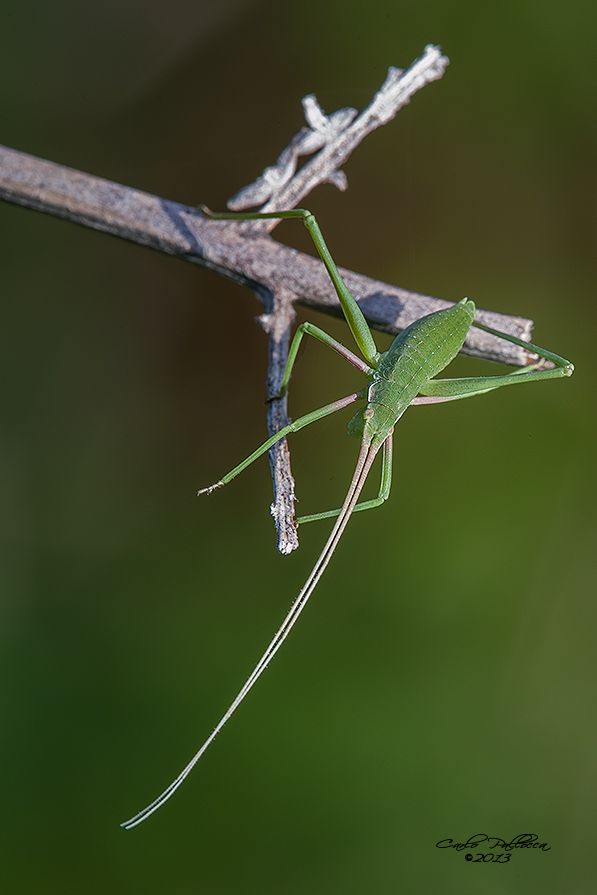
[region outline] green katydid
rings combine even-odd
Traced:
[[[409,405],[437,403],[478,395],[505,386],[536,380],[571,376],[575,367],[566,359],[530,343],[475,322],[475,304],[466,297],[454,305],[418,319],[396,337],[387,351],[379,353],[363,313],[344,282],[330,254],[314,216],[304,209],[266,213],[213,213],[203,207],[205,213],[216,220],[231,220],[301,218],[307,228],[332,280],[346,320],[364,360],[316,326],[306,322],[300,325],[292,341],[279,395],[285,395],[302,338],[307,333],[330,347],[367,376],[369,383],[364,389],[309,413],[283,428],[267,440],[248,457],[216,483],[199,491],[198,495],[210,493],[228,483],[280,439],[359,400],[367,402],[349,422],[348,433],[361,439],[361,447],[355,471],[341,508],[298,518],[299,524],[337,516],[331,533],[307,580],[279,629],[244,685],[212,733],[180,774],[157,799],[121,826],[129,829],[141,823],[169,799],[186,777],[261,675],[292,629],[328,564],[352,513],[380,506],[388,497],[391,488],[392,438],[395,425]],[[554,365],[546,369],[540,360],[506,375],[440,380],[434,378],[460,351],[472,324],[528,350]],[[358,499],[375,457],[382,448],[382,474],[378,497],[360,503]]]

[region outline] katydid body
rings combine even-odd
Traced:
[[[504,386],[532,380],[571,376],[574,367],[563,358],[536,346],[478,324],[481,328],[527,349],[552,363],[552,367],[539,369],[541,361],[509,374],[498,376],[435,380],[435,376],[445,368],[461,349],[476,313],[474,302],[465,298],[453,306],[418,319],[396,337],[387,352],[379,353],[361,310],[344,283],[330,255],[314,217],[306,210],[296,209],[288,212],[211,215],[216,219],[302,218],[332,279],[346,318],[364,361],[317,327],[307,323],[300,325],[292,343],[280,395],[286,392],[300,342],[305,332],[326,344],[363,372],[370,384],[360,391],[310,413],[283,428],[215,484],[197,493],[209,493],[226,484],[283,437],[359,400],[367,401],[349,423],[349,433],[362,439],[356,467],[342,508],[299,518],[299,524],[337,516],[331,533],[306,582],[281,626],[232,704],[209,737],[182,772],[158,798],[121,826],[130,829],[145,820],[174,793],[261,675],[290,632],[328,564],[352,513],[378,506],[388,498],[391,484],[392,439],[394,427],[409,405],[435,403],[477,395]],[[382,448],[382,475],[378,498],[360,503],[358,499],[374,460]]]

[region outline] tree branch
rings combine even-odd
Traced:
[[[206,267],[251,288],[265,304],[260,322],[269,334],[268,363],[268,398],[277,394],[286,361],[294,301],[341,317],[340,304],[321,261],[275,242],[266,232],[273,222],[220,222],[207,219],[196,209],[8,148],[0,147],[0,198],[97,229]],[[290,209],[316,185],[327,180],[344,189],[347,182],[339,167],[366,133],[389,120],[419,87],[441,76],[448,60],[434,47],[427,47],[423,56],[405,73],[393,68],[370,106],[354,121],[356,110],[341,110],[326,118],[313,96],[303,100],[309,127],[301,129],[270,170],[231,200],[228,206],[237,209],[267,201],[263,210]],[[395,335],[418,318],[452,303],[415,293],[345,270],[340,270],[351,292],[355,296],[372,328]],[[294,514],[294,485],[285,441],[270,451],[274,488],[273,514],[278,532],[278,549],[287,554],[298,546]],[[530,356],[521,348],[473,328],[462,351],[471,355],[515,365],[526,365]],[[480,310],[479,321],[526,341],[530,339],[532,321]],[[271,435],[287,423],[286,400],[269,403],[268,426]],[[317,155],[295,174],[298,157],[320,149]]]
[[[393,66],[389,67],[386,79],[368,107],[354,120],[358,113],[356,109],[346,107],[326,117],[313,94],[306,96],[302,102],[308,127],[303,127],[282,152],[274,166],[267,168],[254,183],[238,192],[227,204],[231,210],[240,210],[267,203],[259,210],[266,212],[293,208],[320,183],[330,182],[343,191],[348,188],[347,178],[341,167],[365,136],[394,118],[399,109],[410,102],[411,96],[427,84],[442,77],[449,60],[442,55],[439,47],[427,44],[421,57],[414,62],[406,72]],[[277,224],[277,220],[247,222],[246,229],[254,233],[270,232]],[[295,174],[299,156],[312,154],[317,150],[318,154]]]

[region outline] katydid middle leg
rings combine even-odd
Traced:
[[[329,254],[314,218],[309,212],[299,209],[285,212],[213,215],[223,219],[242,219],[302,217],[336,288],[347,322],[365,359],[366,364],[318,328],[305,325],[294,339],[283,379],[283,391],[287,387],[302,335],[307,332],[337,351],[366,374],[370,381],[368,388],[305,415],[276,433],[220,481],[199,493],[209,492],[227,483],[284,436],[301,428],[358,400],[367,398],[367,407],[355,415],[349,424],[349,434],[360,437],[361,447],[357,462],[342,508],[301,518],[302,522],[337,516],[330,534],[304,585],[281,625],[235,698],[213,731],[176,779],[148,806],[123,824],[127,830],[141,823],[170,798],[247,695],[285,641],[326,569],[353,512],[379,506],[389,495],[391,480],[392,433],[397,422],[411,403],[428,404],[471,396],[504,386],[534,379],[553,378],[572,375],[573,367],[564,358],[487,327],[482,328],[533,351],[554,364],[553,369],[539,369],[540,364],[532,364],[519,371],[503,376],[447,380],[434,379],[457,354],[462,347],[476,313],[475,304],[467,299],[415,321],[395,340],[387,351],[379,355],[363,314],[350,294]],[[358,502],[376,454],[381,448],[383,452],[382,478],[378,497],[372,501]]]
[[[281,429],[258,447],[255,451],[217,482],[197,492],[197,496],[212,492],[228,483],[268,450],[277,442],[289,434],[298,431],[306,426],[335,412],[342,409],[359,400],[364,400],[366,396],[366,389],[365,389],[324,406],[301,417]]]
[[[281,386],[278,394],[274,398],[282,398],[286,394],[292,371],[302,339],[305,334],[310,335],[329,347],[366,375],[374,373],[371,367],[343,345],[320,328],[306,321],[298,327],[291,344]]]

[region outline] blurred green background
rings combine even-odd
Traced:
[[[595,608],[595,43],[597,12],[594,2],[422,0],[148,2],[4,0],[0,14],[0,140],[5,144],[179,201],[224,209],[226,199],[270,165],[302,123],[300,98],[314,91],[325,110],[367,105],[391,64],[406,68],[431,41],[452,59],[443,80],[426,87],[395,120],[366,139],[346,166],[348,193],[323,185],[308,198],[339,265],[451,301],[468,294],[480,307],[534,318],[535,340],[577,364],[575,377],[407,413],[397,430],[394,492],[383,509],[354,518],[311,604],[270,670],[175,798],[142,827],[126,833],[117,825],[156,796],[188,760],[228,705],[296,595],[327,535],[328,523],[305,527],[300,551],[285,559],[274,550],[269,471],[265,459],[213,498],[196,501],[193,493],[233,466],[264,438],[265,336],[253,320],[261,308],[251,293],[201,269],[56,219],[6,204],[0,205],[2,417],[1,796],[0,880],[10,893],[260,893],[593,893],[595,886],[597,615]],[[301,513],[338,506],[351,474],[359,445],[344,435],[348,411],[295,436],[291,445]],[[361,377],[319,344],[308,344],[293,377],[290,412],[296,416],[352,390]],[[507,866],[467,864],[463,853],[434,847],[444,837],[461,841],[478,832],[507,839],[531,831],[552,850],[515,852]],[[312,253],[303,228],[288,222],[276,237]],[[459,357],[452,375],[498,372],[497,366]],[[346,341],[344,324],[309,312],[309,318]]]

